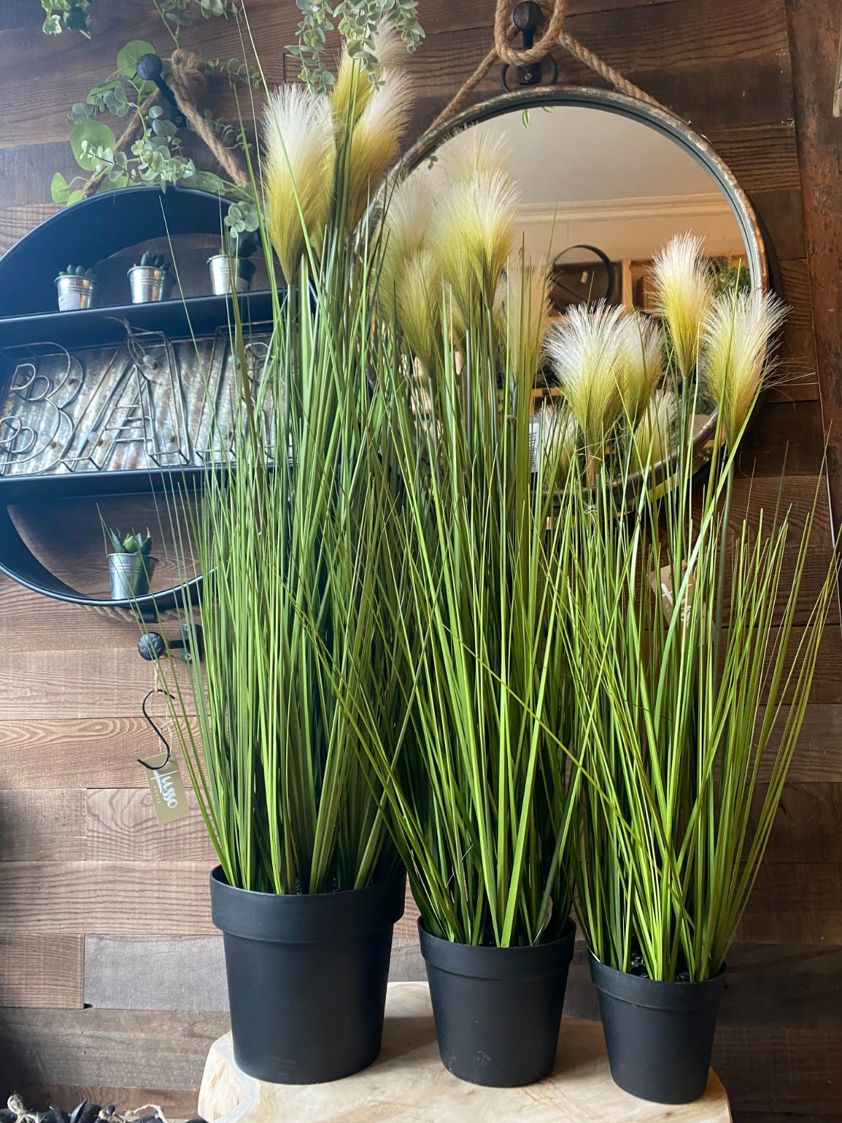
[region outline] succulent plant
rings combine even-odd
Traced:
[[[69,265],[61,270],[58,275],[60,277],[64,276],[82,278],[89,280],[95,280],[96,276],[95,269],[79,265],[77,266]]]
[[[106,526],[107,535],[115,553],[131,554],[136,553],[140,554],[144,557],[148,557],[151,551],[153,538],[147,528],[145,535],[132,531],[123,536],[118,530]]]
[[[135,267],[146,267],[168,272],[169,265],[163,254],[158,254],[146,251],[142,255]]]

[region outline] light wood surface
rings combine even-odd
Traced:
[[[461,1081],[448,1072],[440,1063],[427,985],[423,983],[395,983],[389,987],[382,1054],[372,1067],[338,1082],[304,1086],[267,1084],[244,1074],[235,1065],[230,1033],[212,1044],[205,1069],[199,1100],[199,1112],[210,1123],[300,1123],[385,1123],[389,1121],[412,1123],[555,1123],[560,1120],[594,1123],[725,1123],[731,1120],[727,1097],[718,1078],[711,1071],[705,1096],[691,1105],[659,1106],[626,1094],[611,1081],[600,1024],[576,1019],[563,1019],[556,1071],[539,1084],[513,1089],[484,1088]]]

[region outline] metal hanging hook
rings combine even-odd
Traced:
[[[147,710],[147,704],[152,695],[161,693],[171,700],[172,696],[164,687],[154,687],[146,693],[141,705],[142,715],[166,749],[166,760],[160,765],[151,765],[141,758],[137,758],[138,762],[151,772],[166,766],[170,761],[172,754],[170,742],[166,739],[158,726]]]

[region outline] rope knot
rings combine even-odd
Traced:
[[[207,86],[207,81],[204,71],[204,62],[199,54],[184,48],[177,48],[171,55],[169,81],[171,86],[177,89],[182,98],[195,102],[205,93]]]
[[[544,32],[531,47],[517,48],[511,43],[517,31],[512,19],[511,0],[497,0],[494,31],[496,52],[502,61],[511,65],[524,66],[539,62],[549,55],[558,44],[567,12],[567,0],[536,0],[546,23]]]

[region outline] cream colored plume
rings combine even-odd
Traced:
[[[515,374],[518,382],[525,382],[531,386],[539,369],[549,322],[548,272],[544,266],[536,262],[522,262],[510,259],[500,286],[500,324],[503,334],[502,351],[511,373]]]
[[[391,165],[395,162],[400,150],[400,143],[407,126],[412,102],[412,91],[408,77],[400,71],[388,69],[383,71],[381,83],[373,88],[365,106],[354,127],[347,152],[347,221],[349,229],[353,229],[364,215]]]
[[[677,411],[675,396],[670,389],[657,389],[649,401],[632,435],[632,457],[639,470],[647,465],[653,467],[669,456],[673,426]]]
[[[432,254],[427,250],[421,249],[407,261],[397,283],[396,292],[396,307],[398,323],[411,350],[428,373],[435,370],[437,354],[441,347],[442,333],[441,315],[442,311],[442,295],[441,280]]]
[[[605,440],[622,413],[620,386],[621,351],[623,344],[623,310],[600,302],[592,309],[579,305],[570,308],[564,320],[548,332],[546,349],[570,410],[582,430],[588,459],[589,477],[593,483],[593,466],[601,456]]]
[[[264,162],[264,183],[267,228],[286,279],[294,277],[307,240],[314,244],[320,242],[328,216],[335,152],[330,106],[327,100],[302,87],[289,85],[281,88],[270,96],[264,115],[264,134],[266,145],[266,158]]]
[[[570,410],[561,403],[552,400],[544,403],[536,413],[531,423],[532,460],[533,470],[537,472],[541,464],[544,477],[551,487],[566,474],[576,447],[579,427]]]
[[[433,198],[427,187],[424,176],[416,173],[408,176],[392,192],[383,221],[384,250],[379,290],[381,307],[387,318],[393,318],[396,312],[395,299],[398,281],[407,262],[424,248],[432,215]]]
[[[468,183],[478,175],[499,173],[512,179],[509,171],[510,149],[508,138],[498,125],[484,124],[464,130],[445,143],[437,153],[436,174],[452,185]]]
[[[653,270],[656,307],[663,317],[667,333],[675,355],[680,374],[686,376],[694,370],[697,362],[706,318],[713,294],[712,280],[702,253],[702,240],[688,233],[672,239],[655,259]]]
[[[470,320],[473,310],[483,302],[491,303],[494,299],[499,279],[513,245],[518,196],[508,176],[498,171],[476,175],[466,182],[453,185],[436,206],[430,238],[430,244],[444,278],[451,285],[455,301],[466,320]]]
[[[346,44],[343,48],[336,79],[331,94],[331,104],[335,129],[340,139],[347,127],[356,123],[366,107],[377,85],[386,71],[400,66],[407,54],[392,21],[385,19],[380,22],[374,36],[373,53],[378,63],[373,73],[351,55]]]
[[[623,409],[630,424],[634,425],[643,414],[651,397],[663,374],[662,341],[659,327],[651,320],[639,314],[632,314],[622,320],[619,375]]]
[[[785,319],[786,307],[771,293],[741,292],[723,294],[714,301],[705,327],[702,375],[705,384],[720,411],[726,438],[732,444],[737,441],[762,389],[769,370],[767,359],[771,339]]]

